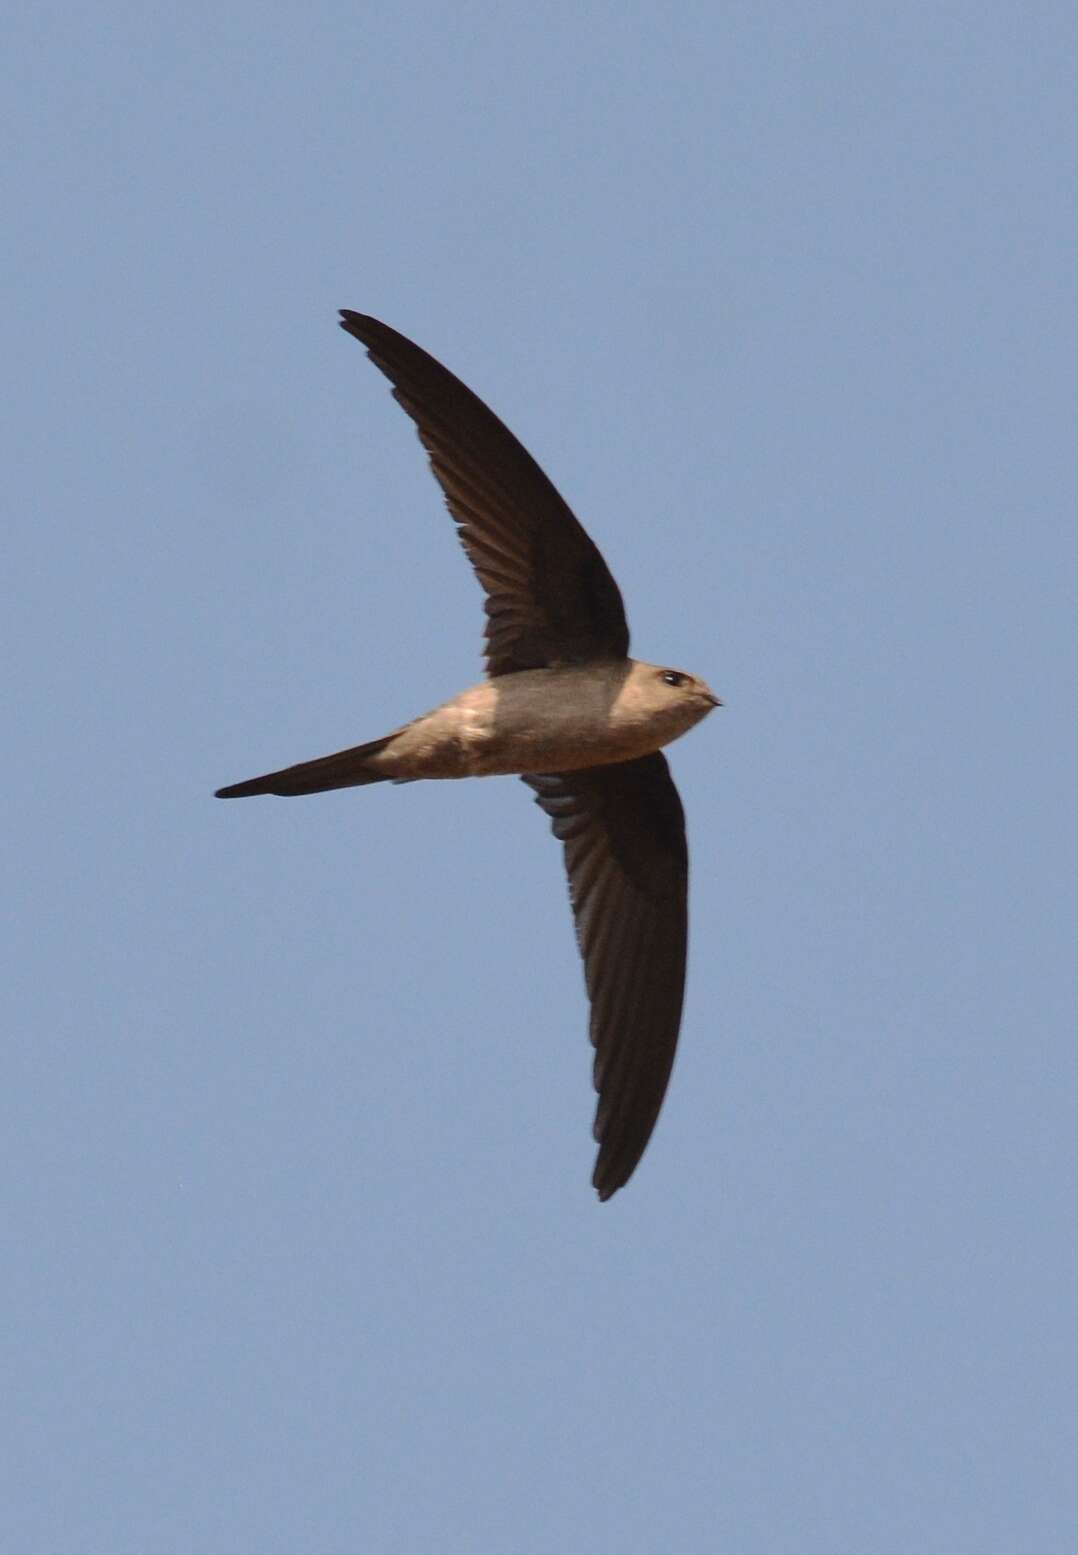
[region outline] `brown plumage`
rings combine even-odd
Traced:
[[[650,1138],[668,1083],[679,1031],[686,964],[688,859],[681,802],[660,749],[721,704],[705,684],[688,674],[628,658],[629,635],[620,593],[597,548],[535,461],[501,422],[468,388],[419,347],[374,318],[343,310],[341,327],[363,343],[415,424],[486,597],[487,679],[378,740],[219,790],[218,797],[308,793],[375,782],[517,773],[531,786],[563,847],[591,1011],[595,1087],[599,1095],[594,1131],[599,1149],[592,1182],[604,1200],[628,1180]]]

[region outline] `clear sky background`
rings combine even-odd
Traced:
[[[9,925],[3,991],[0,1549],[13,1555],[503,1555],[954,1555],[1078,1549],[1078,985],[1075,937],[1078,248],[1078,12],[1072,4],[854,5],[104,5],[16,4],[5,23],[4,542]],[[512,778],[219,804],[215,786],[377,735],[479,677],[482,601],[410,425],[334,312],[342,304],[384,317],[459,372],[522,437],[589,528],[623,589],[638,654],[699,671],[728,704],[671,751],[692,845],[692,943],[682,1045],[660,1126],[632,1184],[605,1207],[592,1194],[590,1048],[560,853],[524,786]]]

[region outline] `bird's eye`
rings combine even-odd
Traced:
[[[679,687],[683,685],[687,677],[681,673],[673,670],[663,671],[662,678],[663,682],[672,687]]]

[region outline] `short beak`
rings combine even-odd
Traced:
[[[713,707],[722,707],[724,704],[722,699],[712,693],[708,692],[707,695],[707,699]]]

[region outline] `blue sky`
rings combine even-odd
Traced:
[[[1078,14],[1064,5],[393,6],[120,6],[18,6],[7,27],[4,352],[13,396],[5,421],[10,923],[3,991],[0,1547],[28,1555],[199,1555],[203,1552],[588,1555],[1072,1552],[1077,1540],[1075,809]],[[458,371],[528,444],[598,542],[623,590],[638,654],[698,671],[728,704],[670,752],[692,844],[692,943],[682,1046],[658,1131],[631,1186],[601,1207],[590,1190],[592,1107],[584,998],[558,850],[524,786],[510,778],[218,805],[216,786],[377,735],[478,678],[482,603],[410,426],[335,316],[342,304],[385,318]]]

